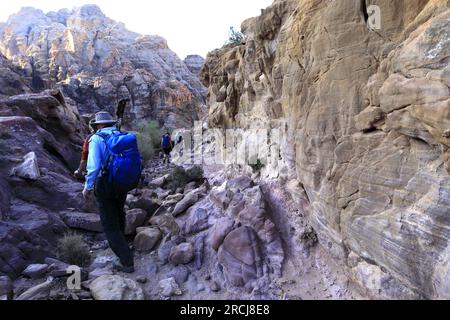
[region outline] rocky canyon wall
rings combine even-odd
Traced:
[[[157,119],[161,125],[169,127],[182,127],[190,125],[196,118],[196,107],[204,102],[205,89],[198,78],[198,72],[204,58],[198,56],[188,56],[184,62],[170,49],[165,39],[159,36],[144,36],[127,30],[124,24],[108,19],[96,5],[86,5],[72,10],[63,9],[57,12],[44,13],[40,10],[32,8],[25,8],[10,17],[6,23],[0,24],[0,52],[15,65],[22,68],[34,91],[38,91],[59,86],[64,94],[75,102],[82,114],[106,110],[114,113],[117,102],[121,99],[130,99],[130,104],[125,123],[131,124],[138,119]]]
[[[280,138],[269,137],[271,160],[262,169],[262,177],[277,178],[286,185],[294,199],[303,206],[323,246],[336,258],[348,266],[349,274],[371,292],[388,291],[405,286],[428,298],[450,298],[449,238],[450,234],[450,178],[449,174],[450,120],[450,2],[446,0],[277,0],[258,17],[243,22],[244,42],[240,45],[228,45],[209,54],[201,73],[202,80],[208,88],[209,127],[233,129],[279,129]],[[371,17],[367,11],[373,4],[380,8],[381,30],[371,30],[367,22]]]

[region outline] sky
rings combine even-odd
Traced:
[[[29,6],[41,9],[45,12],[89,4],[97,4],[107,16],[117,21],[124,22],[128,30],[148,35],[159,35],[167,39],[170,48],[178,54],[183,60],[187,54],[198,54],[205,57],[208,52],[221,47],[227,40],[230,27],[234,26],[238,31],[242,21],[260,14],[261,10],[272,4],[273,0],[0,0],[0,22],[6,21],[9,15],[19,11],[21,7]]]

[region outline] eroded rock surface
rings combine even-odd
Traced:
[[[201,74],[204,83],[208,86],[209,126],[218,128],[261,129],[277,129],[279,133],[269,136],[269,154],[275,154],[261,170],[261,177],[279,178],[296,187],[290,189],[300,208],[306,208],[308,219],[319,237],[321,245],[337,259],[344,263],[350,251],[381,268],[404,285],[429,298],[448,298],[449,279],[443,280],[443,275],[448,274],[449,221],[449,147],[448,118],[450,95],[449,83],[450,13],[447,1],[437,0],[361,1],[277,0],[258,17],[243,21],[244,43],[238,46],[228,45],[209,54]],[[366,7],[377,4],[381,10],[381,30],[371,30],[366,23]],[[220,195],[221,202],[229,201],[225,195]],[[252,137],[244,137],[242,144],[250,141]]]
[[[80,155],[79,153],[85,126],[81,121],[77,109],[68,103],[59,90],[49,90],[38,94],[25,94],[9,97],[0,101],[0,147],[1,151],[0,182],[2,191],[0,198],[0,231],[2,239],[0,246],[0,272],[14,277],[20,275],[24,268],[31,263],[41,263],[45,257],[54,255],[56,241],[68,228],[58,212],[70,209],[76,212],[95,212],[93,207],[83,200],[81,193],[83,186],[69,175],[77,167]]]
[[[57,85],[61,87],[65,95],[73,99],[80,109],[81,113],[91,113],[106,109],[113,113],[118,100],[129,99],[131,107],[126,114],[125,125],[131,125],[134,121],[144,119],[156,119],[163,125],[170,127],[182,127],[191,125],[192,121],[197,119],[196,108],[203,103],[205,89],[197,77],[202,63],[202,57],[190,56],[184,62],[170,49],[165,39],[159,36],[144,36],[127,30],[124,24],[110,19],[95,5],[86,5],[72,10],[63,9],[57,12],[50,12],[46,14],[40,10],[28,7],[22,9],[16,14],[12,15],[0,30],[0,52],[15,65],[19,67],[30,83],[33,90],[41,90]],[[2,78],[8,84],[13,84],[20,91],[21,86],[18,78],[13,71],[8,71],[8,75]]]

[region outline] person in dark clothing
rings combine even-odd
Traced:
[[[134,273],[134,256],[132,251],[129,247],[125,235],[125,214],[124,209],[127,193],[119,192],[113,185],[109,183],[107,177],[101,176],[97,181],[95,185],[95,194],[100,215],[102,225],[109,244],[114,253],[119,257],[121,263],[115,263],[114,268],[119,271],[130,273]]]
[[[163,149],[164,155],[163,163],[165,163],[169,164],[170,162],[170,154],[173,148],[173,142],[171,136],[169,132],[168,132],[162,137],[161,142],[161,148]]]
[[[133,252],[128,245],[125,235],[125,215],[124,208],[127,192],[122,191],[119,187],[109,182],[107,174],[104,169],[106,168],[109,156],[109,152],[104,141],[103,136],[107,136],[118,129],[115,126],[116,122],[108,112],[101,112],[96,115],[95,125],[98,127],[98,132],[92,136],[89,142],[89,153],[87,167],[86,183],[83,191],[83,195],[88,201],[94,194],[100,214],[101,220],[105,235],[112,250],[119,258],[120,262],[114,262],[114,268],[119,271],[130,273],[134,272],[134,256]]]
[[[180,134],[179,134],[176,139],[175,145],[177,145],[183,142],[183,136]]]

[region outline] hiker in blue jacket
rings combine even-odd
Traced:
[[[94,123],[98,129],[97,133],[90,138],[89,145],[89,153],[88,157],[86,181],[83,193],[84,198],[88,199],[92,197],[94,193],[99,210],[102,224],[106,237],[111,248],[115,254],[119,257],[120,261],[114,262],[114,268],[119,271],[130,273],[134,273],[134,258],[133,252],[128,245],[125,235],[125,216],[124,207],[127,195],[127,191],[121,190],[108,180],[108,174],[104,171],[110,156],[104,137],[109,136],[112,132],[117,131],[116,122],[108,112],[101,112],[96,114]]]

